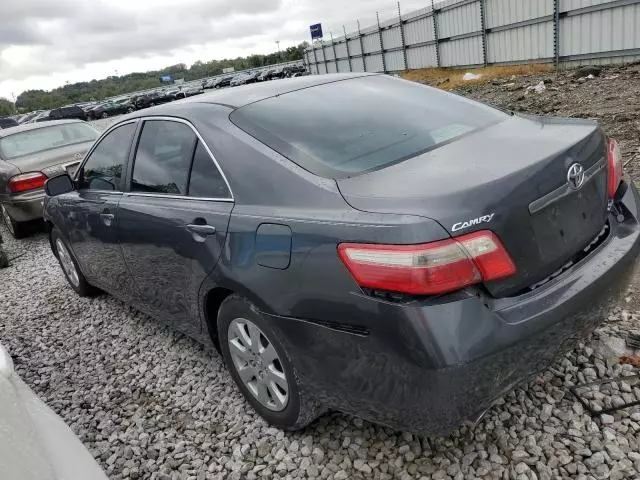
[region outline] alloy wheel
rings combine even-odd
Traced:
[[[60,238],[56,238],[56,248],[58,255],[59,260],[63,270],[65,274],[74,287],[78,288],[80,284],[79,276],[74,262],[67,248]]]
[[[281,360],[272,343],[258,326],[251,321],[243,318],[236,318],[230,324],[228,330],[228,344],[234,366],[242,382],[262,406],[273,411],[281,411],[286,408],[289,397],[289,384]]]

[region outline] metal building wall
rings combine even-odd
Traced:
[[[487,52],[488,62],[493,64],[515,62],[523,61],[548,60],[552,59],[554,55],[553,40],[553,22],[546,22],[487,34]]]
[[[460,7],[450,9],[444,11],[437,16],[438,28],[438,33],[440,38],[444,38],[451,37],[481,30],[480,15],[480,1],[468,4],[464,4]]]
[[[433,17],[431,15],[430,17],[422,18],[412,21],[408,21],[405,25],[405,39],[408,45],[417,44],[434,41]]]
[[[476,37],[446,42],[440,45],[440,58],[441,66],[445,67],[465,65],[477,65],[483,63],[482,56],[482,48],[481,39]]]
[[[401,37],[399,25],[382,31],[382,37],[383,43],[385,50],[388,49],[401,47]]]
[[[486,24],[487,28],[492,28],[516,23],[547,16],[553,15],[553,0],[486,0]]]
[[[407,57],[408,69],[414,69],[432,67],[437,67],[436,50],[435,45],[428,45],[415,48],[407,49]]]
[[[582,55],[597,52],[608,52],[628,50],[640,47],[640,4],[632,4],[618,8],[602,10],[589,13],[561,18],[560,29],[562,33],[560,37],[560,55],[565,56]],[[579,0],[583,3],[587,3],[587,0]]]
[[[312,46],[307,53],[306,60],[312,73],[355,71],[395,71],[440,66],[447,67],[513,63],[546,62],[569,65],[584,63],[615,63],[640,59],[640,0],[446,0],[434,3],[435,11],[430,6],[404,14],[400,17],[381,19],[378,23],[347,34],[348,51],[344,36]]]

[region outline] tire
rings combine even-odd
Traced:
[[[5,268],[7,268],[9,265],[9,260],[6,254],[2,248],[0,248],[0,269]]]
[[[53,246],[55,255],[59,262],[66,280],[74,291],[81,297],[93,296],[99,293],[99,290],[88,283],[81,271],[70,249],[67,241],[63,238],[58,229],[54,227],[51,232],[51,245]]]
[[[218,327],[219,341],[224,360],[235,382],[245,398],[259,415],[272,425],[287,430],[299,430],[315,420],[322,412],[321,405],[301,394],[298,377],[295,373],[292,363],[277,334],[268,321],[250,301],[238,295],[234,294],[224,300],[218,312]],[[258,328],[260,348],[264,349],[263,354],[272,353],[263,358],[273,358],[275,352],[275,360],[261,361],[261,355],[252,354],[249,340],[252,329],[251,325]],[[271,381],[271,387],[260,388],[261,381],[257,378],[259,374],[268,383],[268,378],[278,378],[278,385],[286,385],[285,389],[275,386],[275,382]],[[259,400],[257,390],[266,393],[261,397],[267,401]],[[286,390],[286,401],[282,402],[283,394]],[[233,344],[234,354],[230,353]],[[239,371],[246,372],[243,376]],[[244,338],[240,330],[244,331]],[[241,352],[244,359],[239,356]]]
[[[131,107],[129,107],[126,112],[127,113],[131,113],[135,111],[135,109]]]
[[[27,234],[27,226],[26,222],[18,222],[14,220],[4,206],[5,205],[0,205],[0,212],[3,221],[7,229],[12,236],[16,239],[24,238]]]
[[[101,116],[102,119],[105,119],[109,117],[108,113],[104,112]]]

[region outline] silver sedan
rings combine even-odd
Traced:
[[[63,173],[72,173],[100,133],[87,123],[77,120],[59,120],[24,125],[0,130],[0,211],[4,222],[13,236],[19,238],[25,234],[25,223],[42,217],[42,203],[44,196],[43,186],[47,178]]]
[[[107,480],[107,477],[88,451],[61,418],[39,399],[14,371],[12,359],[0,343],[0,470],[2,478],[26,480],[52,480],[56,479],[79,480]]]

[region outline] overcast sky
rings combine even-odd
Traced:
[[[25,90],[39,88],[49,90],[65,83],[104,78],[110,75],[157,69],[173,64],[243,56],[255,53],[266,54],[276,50],[275,40],[279,40],[282,49],[309,39],[309,25],[321,21],[327,40],[331,31],[338,37],[345,23],[348,32],[356,29],[356,18],[365,27],[375,22],[375,11],[379,10],[381,21],[397,15],[397,3],[392,0],[0,0],[0,97],[12,98]],[[402,13],[429,5],[431,0],[401,0]]]

